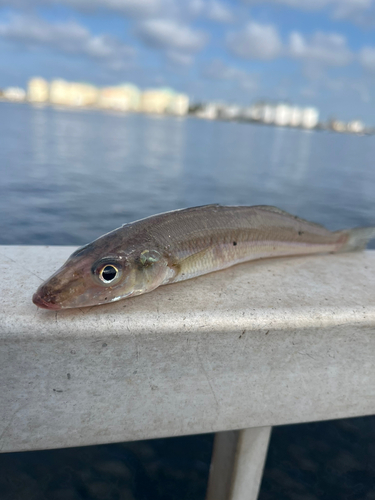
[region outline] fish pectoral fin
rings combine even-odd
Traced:
[[[188,279],[188,277],[192,277],[196,276],[210,272],[209,258],[206,261],[206,257],[211,253],[213,259],[213,252],[216,250],[211,246],[210,246],[188,256],[183,259],[178,263],[179,269],[178,275],[180,279]]]

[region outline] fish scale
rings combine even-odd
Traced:
[[[41,308],[57,309],[98,305],[149,292],[161,285],[173,283],[227,268],[239,263],[263,258],[293,256],[309,254],[350,251],[363,249],[371,238],[375,237],[375,228],[357,228],[332,232],[318,224],[301,219],[275,207],[267,206],[231,206],[208,205],[164,213],[124,225],[76,251],[54,275],[39,287],[33,298],[34,303]]]

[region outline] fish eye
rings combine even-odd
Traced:
[[[119,282],[123,274],[124,262],[117,262],[112,258],[104,258],[94,264],[91,270],[92,274],[96,280],[105,285],[113,285]]]
[[[99,278],[105,283],[110,283],[117,277],[118,273],[118,268],[111,264],[107,264],[109,265],[104,266],[99,273]]]

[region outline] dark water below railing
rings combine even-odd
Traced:
[[[331,229],[375,224],[375,138],[186,119],[108,114],[91,111],[78,112],[0,103],[0,244],[83,244],[124,223],[162,211],[209,203],[236,204],[271,204],[325,225]],[[73,449],[0,455],[0,499],[13,500],[143,499],[167,500],[204,499],[213,436],[206,435]],[[274,428],[260,499],[375,499],[375,418],[368,417],[332,422]]]

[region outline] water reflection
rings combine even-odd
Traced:
[[[299,138],[299,141],[297,141],[296,150],[297,148],[296,166],[294,174],[295,179],[301,182],[305,177],[309,168],[309,164],[312,140],[314,132],[306,130],[302,130],[300,134],[298,134]]]
[[[311,142],[314,135],[307,131],[293,130],[282,128],[274,128],[274,139],[269,153],[270,157],[270,168],[267,174],[266,185],[266,189],[273,194],[273,196],[281,206],[287,205],[289,210],[298,211],[303,200],[303,191],[308,187],[307,176],[309,175]]]
[[[43,109],[0,103],[0,165],[2,181],[0,185],[0,208],[4,216],[0,220],[0,243],[82,244],[123,223],[158,212],[182,207],[209,203],[236,204],[272,204],[335,228],[355,225],[374,224],[375,202],[375,172],[372,166],[375,149],[375,138],[348,136],[232,123],[208,122],[199,120],[89,112],[64,112],[48,108]]]
[[[43,108],[34,107],[32,108],[31,125],[31,141],[33,149],[34,163],[35,167],[32,171],[32,176],[36,178],[40,177],[44,175],[44,170],[39,168],[47,163],[48,159],[47,143],[48,139],[48,115]]]
[[[144,128],[144,154],[143,159],[146,166],[151,168],[155,168],[167,171],[171,174],[176,175],[182,168],[182,164],[186,120],[178,118],[154,117],[145,120],[147,124]]]

